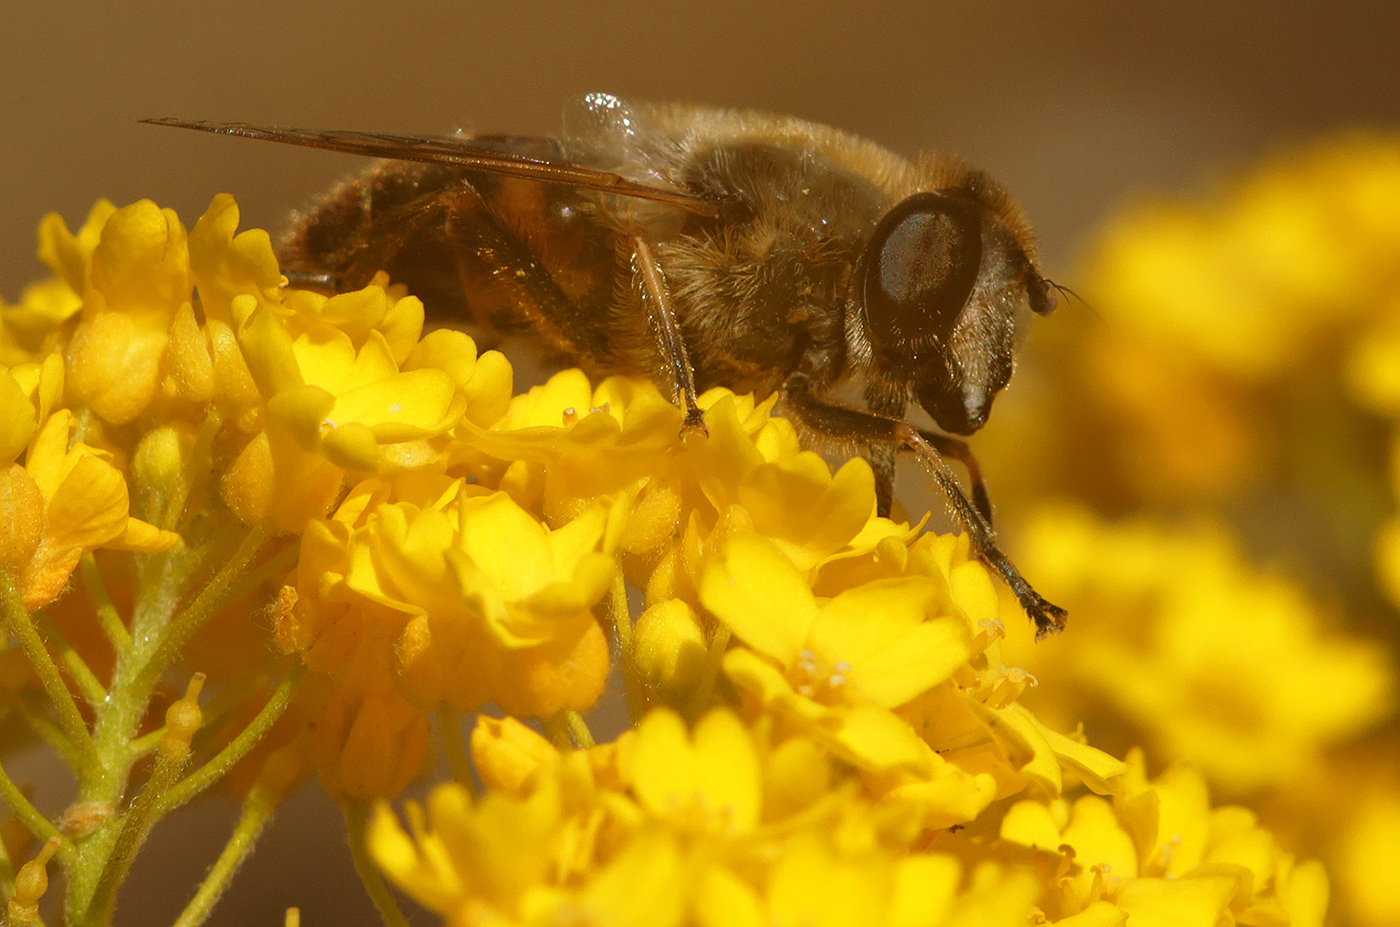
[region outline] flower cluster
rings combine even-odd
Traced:
[[[1137,754],[1116,774],[1110,797],[1050,798],[1045,794],[1001,804],[959,832],[930,839],[913,796],[871,802],[868,786],[852,780],[850,768],[804,732],[781,733],[783,725],[745,723],[727,708],[712,709],[689,732],[680,717],[664,707],[650,711],[635,730],[604,747],[563,754],[513,720],[481,719],[472,738],[473,756],[490,794],[478,800],[462,785],[440,786],[424,808],[409,804],[407,832],[382,805],[371,832],[378,862],[406,891],[453,923],[723,925],[1023,925],[1032,910],[1036,922],[1074,925],[1151,924],[1322,924],[1327,883],[1318,863],[1296,863],[1243,807],[1210,808],[1201,777],[1179,766],[1147,781]]]
[[[56,274],[0,310],[0,444],[15,462],[0,489],[0,570],[9,624],[55,713],[33,723],[75,767],[81,800],[59,830],[0,776],[5,799],[66,866],[70,920],[107,921],[122,874],[154,819],[229,773],[244,797],[244,822],[210,879],[226,879],[308,757],[344,808],[375,899],[368,856],[419,901],[458,924],[1025,924],[1322,924],[1327,884],[1318,864],[1296,862],[1243,808],[1210,808],[1201,779],[1182,767],[1150,780],[1138,755],[1121,760],[1041,721],[1019,701],[1035,678],[1005,661],[998,591],[965,539],[878,516],[872,468],[859,458],[833,470],[766,401],[716,388],[700,398],[708,434],[682,433],[682,413],[649,382],[565,372],[516,395],[508,362],[457,331],[423,331],[424,306],[383,279],[333,298],[285,286],[266,233],[239,230],[233,199],[219,196],[191,230],[152,203],[97,208],[76,235],[52,218],[41,229],[41,255]],[[366,800],[395,798],[426,767],[435,726],[454,776],[402,830],[384,807],[362,828]],[[597,747],[584,716],[604,698],[614,677],[635,728]],[[143,731],[167,670],[196,679],[161,729]],[[195,894],[193,924],[222,889],[216,881]],[[461,742],[460,712],[477,712],[469,752]],[[205,713],[195,705],[205,679],[216,694]]]
[[[1150,520],[1109,524],[1079,507],[1064,506],[1040,510],[1022,534],[1023,567],[1074,606],[1077,636],[1067,647],[1055,641],[1033,650],[1026,641],[1015,651],[1041,673],[1074,682],[1046,710],[1082,717],[1106,706],[1148,733],[1162,755],[1189,761],[1232,795],[1272,788],[1312,787],[1323,778],[1327,750],[1371,728],[1390,711],[1396,680],[1381,645],[1340,634],[1337,614],[1328,614],[1296,581],[1249,567],[1224,528],[1218,525],[1171,529]]]

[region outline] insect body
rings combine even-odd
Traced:
[[[791,118],[686,106],[634,107],[605,94],[589,94],[567,110],[563,138],[500,136],[415,137],[156,120],[152,122],[387,158],[334,191],[298,218],[279,255],[289,276],[335,289],[357,289],[382,269],[422,298],[431,317],[527,335],[594,373],[643,375],[669,387],[686,412],[686,428],[704,430],[696,395],[711,385],[780,396],[785,411],[808,436],[868,454],[875,470],[880,512],[890,511],[895,451],[912,450],[938,483],[983,560],[1006,580],[1043,636],[1061,629],[1065,613],[1036,593],[995,545],[989,500],[966,442],[904,422],[906,407],[914,399],[951,435],[976,432],[1011,375],[1016,330],[1028,312],[1048,314],[1054,306],[1050,282],[1038,272],[1031,230],[1006,191],[988,176],[946,156],[909,161],[855,136]],[[862,385],[866,410],[837,404],[828,395],[847,381]],[[962,460],[970,473],[971,502],[943,458]]]

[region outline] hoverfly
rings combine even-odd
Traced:
[[[569,106],[560,138],[494,135],[412,136],[151,119],[146,122],[384,158],[298,216],[279,249],[284,271],[295,283],[336,290],[360,288],[380,269],[422,299],[431,318],[527,335],[591,373],[643,375],[672,390],[689,430],[704,431],[698,392],[713,386],[780,396],[781,407],[807,436],[867,455],[875,471],[879,512],[890,512],[895,451],[912,451],[934,479],[981,557],[1012,589],[1042,638],[1063,628],[1065,611],[1040,597],[995,544],[989,498],[965,436],[980,428],[1013,369],[1016,333],[1028,311],[1045,316],[1054,309],[1053,284],[1039,272],[1031,229],[1006,190],[986,174],[945,155],[908,160],[848,133],[792,118],[684,105],[638,106],[595,92]],[[829,399],[838,385],[862,384],[865,410]],[[919,428],[903,419],[913,398],[946,434]],[[965,464],[971,500],[943,458]]]

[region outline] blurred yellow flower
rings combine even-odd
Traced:
[[[1346,892],[1352,916],[1368,927],[1389,927],[1400,924],[1400,897],[1394,889],[1394,875],[1400,856],[1400,789],[1393,786],[1389,790],[1367,789],[1354,809],[1342,832],[1337,878]]]
[[[1078,717],[1104,715],[1105,709],[1130,721],[1168,755],[1193,762],[1228,790],[1238,793],[1269,786],[1299,785],[1319,779],[1325,749],[1370,727],[1392,710],[1394,679],[1379,646],[1335,635],[1335,620],[1310,601],[1295,582],[1250,569],[1221,529],[1171,530],[1144,520],[1117,525],[1100,521],[1081,508],[1061,507],[1045,509],[1023,534],[1022,564],[1068,604],[1077,618],[1074,641],[1021,646],[1016,656],[1037,674],[1060,678],[1052,710]]]

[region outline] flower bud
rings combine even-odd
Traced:
[[[136,517],[158,524],[167,524],[182,513],[164,511],[173,498],[186,499],[187,495],[183,483],[187,478],[186,465],[197,436],[193,427],[183,422],[173,422],[155,428],[145,434],[138,444],[131,465],[132,483],[137,495]]]
[[[60,843],[60,837],[52,837],[41,849],[36,857],[22,866],[16,876],[14,893],[9,901],[6,923],[10,927],[26,927],[38,920],[38,905],[48,888],[47,863],[56,851]]]
[[[178,394],[189,401],[200,403],[213,399],[216,393],[216,381],[213,360],[207,340],[197,321],[190,303],[185,301],[176,312],[172,322],[168,352],[168,365]]]
[[[162,737],[159,744],[159,750],[165,756],[181,760],[188,755],[192,738],[202,725],[203,715],[198,703],[198,698],[206,678],[205,673],[195,673],[191,680],[184,697],[172,704],[166,711],[166,732]]]
[[[428,720],[391,690],[379,690],[361,695],[341,688],[331,693],[316,731],[316,762],[324,784],[332,794],[353,798],[395,798],[422,767],[430,735]]]
[[[668,599],[659,602],[646,610],[638,620],[634,630],[634,661],[643,682],[665,702],[675,704],[698,682],[704,669],[707,647],[705,634],[693,609],[681,599]]]
[[[480,715],[471,737],[471,754],[477,771],[486,788],[519,795],[532,776],[541,766],[558,758],[559,753],[545,738],[512,717],[500,719]]]

